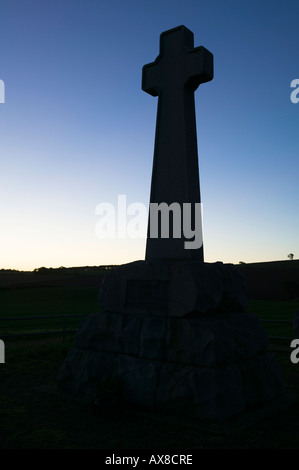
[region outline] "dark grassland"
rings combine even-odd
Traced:
[[[186,449],[276,449],[298,449],[299,415],[299,364],[293,364],[290,360],[290,341],[270,342],[270,348],[280,364],[284,375],[287,392],[293,399],[289,407],[242,429],[237,427],[225,433],[206,430],[186,425],[182,422],[159,419],[151,414],[133,410],[125,406],[117,410],[98,411],[92,403],[78,403],[55,392],[58,371],[67,353],[73,346],[73,334],[69,334],[64,344],[60,336],[50,337],[9,338],[5,340],[6,351],[5,364],[0,364],[0,448],[5,449]],[[5,289],[0,289],[0,317],[18,317],[82,313],[86,314],[99,311],[97,297],[100,281],[97,273],[93,276],[63,276],[58,280],[38,278],[34,285],[31,275],[30,285],[19,281],[13,285],[6,284]],[[265,300],[250,300],[249,311],[264,319],[292,320],[294,313],[299,310],[299,299],[277,301]],[[61,320],[55,320],[53,324],[47,319],[34,321],[28,320],[0,322],[0,335],[9,332],[25,332],[61,328]],[[292,337],[292,329],[290,325],[270,327],[264,324],[270,335]],[[76,319],[71,321],[68,327],[76,328],[81,320]]]

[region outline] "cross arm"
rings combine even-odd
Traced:
[[[158,96],[159,92],[159,57],[160,59],[159,55],[156,60],[154,62],[144,65],[142,71],[142,90],[152,95],[153,96]]]
[[[188,77],[186,85],[191,88],[195,91],[200,84],[213,80],[213,54],[204,47],[200,46],[189,51],[189,58]]]

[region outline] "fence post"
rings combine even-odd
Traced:
[[[293,319],[293,331],[294,339],[298,339],[299,337],[299,310],[294,314]]]
[[[66,326],[66,317],[64,314],[63,319],[63,343],[65,342]]]

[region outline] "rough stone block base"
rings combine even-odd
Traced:
[[[61,389],[81,398],[94,399],[100,386],[106,381],[118,378],[123,385],[122,392],[125,401],[147,408],[177,415],[189,416],[214,423],[220,423],[237,415],[252,407],[268,403],[284,395],[284,387],[280,370],[274,358],[267,350],[268,338],[255,316],[246,313],[214,314],[197,318],[173,318],[105,311],[86,318],[76,336],[75,347],[68,355],[60,370],[58,383]]]

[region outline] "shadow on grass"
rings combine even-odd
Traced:
[[[267,419],[247,428],[224,434],[217,434],[185,425],[179,422],[175,423],[156,419],[149,413],[133,413],[125,407],[116,411],[99,410],[92,404],[80,404],[58,394],[44,392],[55,388],[58,371],[69,349],[74,346],[70,339],[65,344],[54,338],[33,340],[19,340],[6,344],[6,363],[1,365],[0,372],[1,379],[0,390],[0,448],[5,449],[150,449],[210,449],[299,448],[297,436],[299,429],[299,366],[291,363],[288,348],[274,353],[282,368],[288,392],[295,397],[294,403],[288,408]]]

